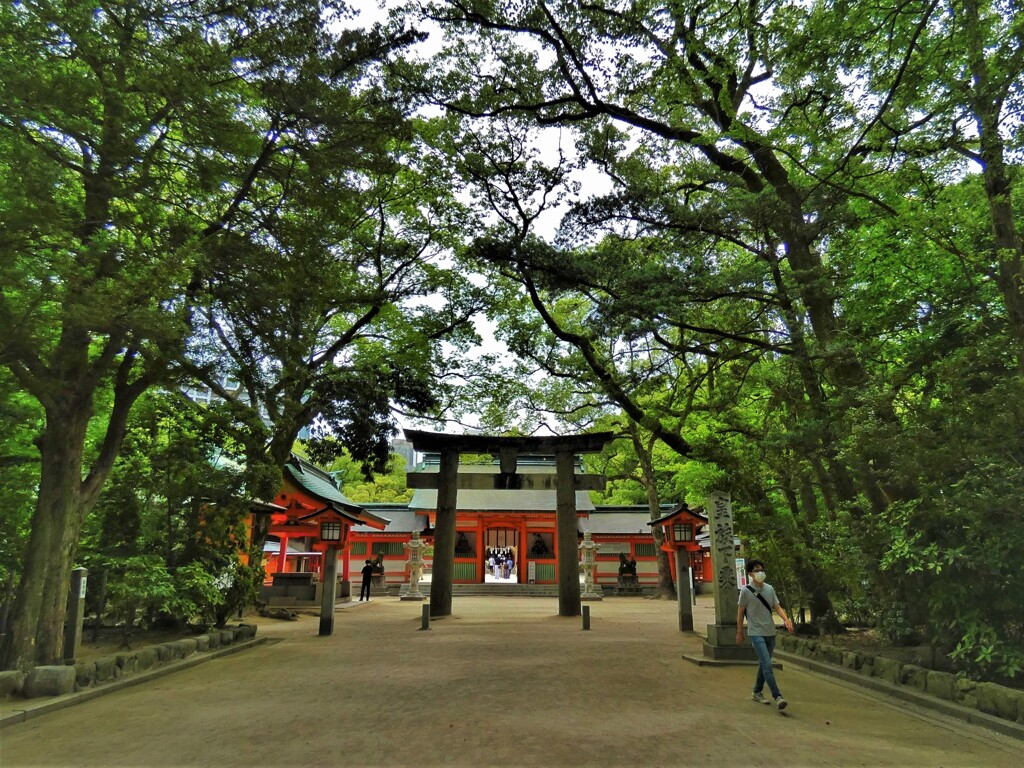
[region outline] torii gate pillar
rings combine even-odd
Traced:
[[[434,540],[434,554],[430,593],[430,617],[450,616],[452,612],[452,590],[454,570],[454,554],[456,538],[457,478],[459,459],[459,451],[454,448],[446,448],[441,454]]]
[[[437,488],[433,568],[430,591],[430,617],[435,618],[451,615],[456,531],[457,493],[459,487],[476,488],[486,482],[492,490],[544,487],[550,476],[519,475],[516,471],[516,455],[522,453],[556,455],[556,521],[559,585],[559,616],[577,616],[582,613],[578,569],[576,491],[604,489],[605,477],[574,474],[574,456],[579,453],[598,452],[615,437],[612,432],[590,433],[569,436],[501,437],[478,435],[450,435],[405,429],[405,435],[417,451],[438,451],[441,455],[440,471],[436,476],[417,473],[406,474],[409,488]],[[458,476],[460,452],[499,455],[501,473],[490,478],[478,475]]]
[[[579,566],[577,532],[578,528],[574,476],[574,457],[571,451],[559,451],[556,455],[557,484],[556,489],[556,527],[557,537],[559,616],[578,616],[581,612],[581,600],[579,578]]]

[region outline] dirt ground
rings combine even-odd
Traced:
[[[953,671],[949,660],[941,656],[933,659],[931,648],[926,644],[911,646],[892,646],[874,630],[855,628],[841,634],[820,636],[821,641],[846,649],[869,653],[941,671]],[[87,661],[169,641],[197,634],[185,628],[177,630],[162,628],[148,630],[139,628],[134,630],[129,647],[124,646],[124,628],[104,627],[93,641],[93,631],[87,627],[84,633],[84,640],[77,657],[76,661]],[[263,617],[254,612],[234,620],[269,628],[273,631],[282,625],[282,620]],[[1013,679],[1001,679],[996,681],[1003,685],[1024,689],[1024,677]],[[711,611],[711,596],[700,596],[700,610]],[[318,612],[311,609],[299,609],[299,615],[305,619],[318,616]]]
[[[421,604],[388,597],[337,609],[334,635],[319,638],[316,616],[289,623],[259,618],[260,632],[274,641],[6,728],[0,735],[0,766],[19,766],[416,766],[727,766],[1020,766],[1020,742],[792,668],[779,673],[780,685],[791,705],[784,713],[749,701],[755,670],[745,667],[700,667],[682,659],[683,652],[699,654],[701,637],[677,631],[676,603],[625,597],[591,604],[592,630],[583,632],[580,617],[558,617],[556,599],[467,597],[455,599],[453,616],[433,621],[429,631],[420,631]],[[711,619],[705,605],[696,612],[699,627]]]

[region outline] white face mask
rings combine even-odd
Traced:
[[[764,582],[767,574],[763,571],[759,571],[761,572],[756,572],[752,573],[752,578],[756,583],[760,584]]]

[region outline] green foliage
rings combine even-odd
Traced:
[[[896,646],[902,646],[914,644],[921,640],[907,614],[907,606],[903,602],[884,600],[875,608],[875,620],[877,629],[886,640]]]
[[[408,502],[412,498],[413,490],[406,488],[406,462],[399,454],[390,454],[386,473],[376,475],[370,480],[366,479],[360,465],[347,454],[343,454],[330,465],[329,471],[339,485],[344,495],[355,503],[367,502],[394,503]]]
[[[950,653],[957,667],[973,673],[993,673],[1012,678],[1024,665],[1024,610],[1019,599],[1019,565],[1024,557],[1024,537],[1017,522],[1024,494],[1019,472],[1009,472],[1003,460],[969,468],[955,484],[942,483],[917,503],[898,506],[891,511],[891,544],[883,564],[901,581],[914,576],[927,597],[929,633],[939,647]]]
[[[232,441],[217,410],[194,405],[176,393],[150,393],[133,412],[122,449],[108,484],[84,528],[81,557],[94,569],[107,569],[114,613],[122,615],[134,605],[150,617],[161,614],[202,626],[222,625],[230,614],[253,603],[263,570],[239,564],[238,553],[245,548],[245,520],[249,510],[239,497],[250,474],[231,458]],[[150,567],[154,594],[146,597],[139,572],[143,565]],[[162,561],[162,570],[153,565],[156,557]],[[131,564],[122,575],[122,561]]]
[[[217,582],[223,580],[208,571],[202,563],[193,562],[179,567],[173,573],[173,597],[165,604],[164,609],[173,616],[180,617],[193,623],[205,626],[215,624],[221,607],[226,603],[225,589]]]
[[[486,422],[589,428],[609,411],[686,458],[657,456],[654,472],[638,473],[640,453],[622,440],[600,458],[616,480],[603,499],[638,501],[646,496],[640,477],[657,477],[658,492],[697,505],[710,490],[731,490],[741,534],[771,563],[774,577],[818,618],[876,610],[878,625],[895,640],[924,629],[966,669],[1014,675],[1024,622],[1011,589],[1024,562],[1019,540],[1020,468],[1024,463],[1024,305],[1019,192],[1024,48],[1013,3],[994,1],[891,8],[825,3],[633,3],[627,12],[600,3],[432,2],[429,14],[449,35],[441,52],[417,74],[431,98],[471,117],[446,142],[453,176],[466,185],[482,231],[467,253],[496,287],[492,317],[517,360],[516,382],[496,389]],[[537,220],[554,212],[548,201],[574,196],[573,173],[586,164],[604,173],[608,191],[570,205],[554,238],[542,243]],[[535,153],[550,125],[558,127],[558,155]]]
[[[197,561],[182,565],[170,572],[158,557],[149,554],[119,558],[105,563],[109,573],[107,585],[107,618],[114,621],[123,620],[129,631],[139,615],[148,622],[167,616],[198,628],[223,627],[228,617],[243,607],[251,605],[262,578],[262,568],[237,563],[218,574],[212,571],[209,564]]]
[[[41,583],[65,584],[81,527],[113,468],[131,407],[145,391],[161,386],[176,390],[187,376],[218,383],[229,413],[220,423],[245,461],[247,491],[256,497],[274,491],[287,450],[299,430],[318,419],[370,467],[383,463],[392,402],[416,411],[429,410],[440,387],[430,387],[441,339],[465,324],[476,294],[457,273],[430,263],[451,241],[441,216],[448,209],[443,179],[414,168],[418,150],[399,106],[376,87],[383,61],[416,39],[415,33],[344,29],[333,24],[347,9],[335,3],[156,4],[139,0],[109,6],[72,0],[57,7],[29,0],[0,8],[0,90],[9,95],[0,108],[0,338],[0,366],[46,415],[34,437],[44,460],[38,497],[36,519],[52,514],[60,537],[32,525],[11,632],[3,650],[5,663],[50,662],[59,655],[59,640],[42,628],[62,623],[63,595],[42,596]],[[128,480],[162,472],[141,462],[137,468],[122,465],[121,494],[107,497],[107,531],[86,531],[93,546],[143,552],[155,542],[153,500],[131,492]],[[183,540],[175,528],[181,494],[165,483],[165,557],[170,564]],[[437,293],[447,304],[396,310],[396,305]],[[240,392],[224,393],[225,373],[241,382]],[[14,546],[3,544],[3,568],[15,564]],[[20,515],[9,534],[20,539]]]
[[[969,672],[1013,676],[1020,670],[1024,618],[1013,588],[1024,562],[1019,511],[1024,503],[1024,279],[1019,168],[1024,61],[1017,8],[1007,0],[898,7],[809,2],[584,4],[432,1],[425,11],[441,29],[440,51],[429,61],[396,57],[416,36],[400,12],[389,27],[345,31],[330,25],[342,6],[302,3],[154,6],[145,0],[110,7],[72,1],[58,9],[29,0],[0,9],[0,196],[0,573],[69,566],[73,553],[29,538],[32,498],[69,499],[55,526],[83,544],[83,558],[127,563],[114,591],[119,609],[176,610],[218,624],[254,591],[260,569],[239,569],[246,497],[270,497],[299,430],[312,424],[311,459],[335,466],[352,500],[399,501],[409,494],[387,449],[396,409],[415,416],[475,417],[483,429],[521,433],[613,429],[622,437],[591,464],[612,477],[604,503],[702,502],[710,491],[730,490],[740,531],[793,604],[809,606],[816,621],[874,611],[880,629],[896,640],[923,630]],[[466,360],[481,310],[512,354]],[[138,397],[198,380],[212,387],[215,401],[202,410],[173,395]],[[424,103],[451,108],[439,118],[410,114]],[[17,625],[21,653],[39,638]],[[63,466],[58,482],[39,470]]]
[[[194,405],[176,393],[152,393],[142,399],[130,418],[123,445],[109,482],[83,530],[84,552],[110,556],[123,554],[160,553],[169,568],[198,557],[208,557],[211,545],[225,556],[233,557],[237,548],[233,538],[246,510],[234,500],[249,476],[243,467],[231,460],[232,440],[220,421],[217,412]]]
[[[151,555],[134,555],[110,563],[114,573],[107,582],[108,606],[114,616],[125,620],[129,628],[134,624],[137,612],[141,610],[146,616],[168,611],[177,599],[174,579],[159,557]]]
[[[209,616],[209,608],[214,607],[214,623],[216,627],[224,627],[229,617],[255,604],[265,574],[263,566],[254,564],[256,561],[255,552],[250,552],[250,564],[235,563],[232,570],[225,571],[217,584],[221,598],[219,602],[206,604],[203,616]]]

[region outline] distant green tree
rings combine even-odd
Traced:
[[[254,223],[252,231],[220,241],[211,283],[202,294],[197,333],[182,357],[183,367],[215,392],[219,406],[237,426],[236,439],[245,447],[248,467],[262,464],[280,470],[302,428],[312,428],[306,449],[315,462],[327,464],[344,449],[369,471],[384,471],[396,408],[427,415],[443,400],[444,376],[454,351],[477,339],[469,321],[480,305],[480,292],[457,270],[441,266],[438,258],[448,250],[455,206],[436,177],[415,165],[416,145],[401,114],[369,93],[362,98],[312,100],[307,109],[325,114],[322,141],[302,171],[294,170],[289,183],[307,191],[290,205],[279,203]],[[337,194],[323,197],[322,188],[332,188]],[[442,296],[440,307],[425,299]]]
[[[386,472],[374,475],[371,480],[367,480],[360,463],[345,454],[340,457],[330,466],[331,475],[335,478],[345,496],[354,502],[387,503],[400,503],[410,501],[414,491],[406,486],[406,472],[412,468],[407,467],[404,458],[397,454],[392,453],[388,460]]]

